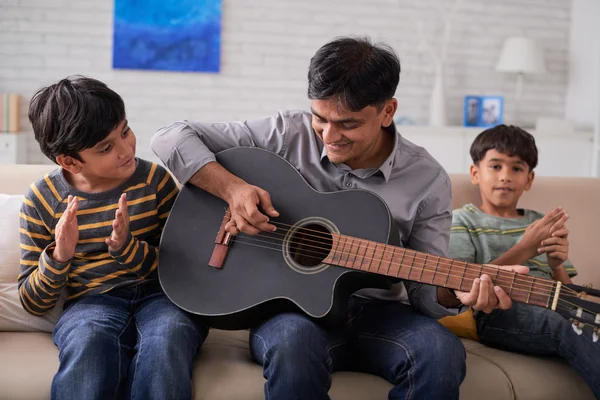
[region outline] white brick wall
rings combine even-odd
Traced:
[[[423,19],[426,36],[435,43],[441,32],[441,26],[435,26],[437,9],[450,6],[451,0],[303,0],[223,0],[221,72],[216,74],[112,70],[112,30],[114,1],[110,0],[0,0],[0,91],[22,93],[22,125],[28,131],[27,102],[36,89],[73,73],[88,75],[103,80],[122,95],[125,101],[130,122],[138,137],[138,155],[155,160],[149,148],[149,141],[156,129],[177,119],[224,120],[242,119],[270,115],[281,108],[306,108],[306,73],[309,60],[317,48],[336,35],[360,34],[388,42],[399,54],[403,70],[398,91],[399,113],[426,124],[433,69],[427,54],[419,49],[416,20]],[[514,92],[515,78],[497,73],[494,68],[504,37],[515,34],[523,34],[538,39],[544,47],[549,73],[544,76],[526,77],[522,115],[531,124],[538,115],[562,117],[565,109],[571,0],[465,0],[458,13],[449,47],[446,71],[447,111],[450,124],[462,124],[462,99],[465,94],[500,94],[509,102]],[[29,139],[29,163],[45,162],[34,140]]]

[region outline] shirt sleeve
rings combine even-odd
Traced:
[[[242,146],[259,147],[280,155],[285,150],[287,121],[291,117],[280,112],[275,117],[228,123],[206,123],[191,121],[181,121],[158,130],[152,139],[151,147],[154,152],[182,184],[187,183],[192,176],[207,163],[216,161],[215,153],[231,148]]]
[[[28,195],[24,200],[20,213],[20,273],[18,277],[18,292],[21,303],[26,311],[34,315],[41,316],[51,311],[55,306],[66,282],[70,267],[70,261],[63,263],[55,261],[51,256],[55,246],[50,230],[42,215],[46,214],[45,210],[38,210]]]
[[[150,244],[146,241],[140,240],[133,236],[130,231],[123,247],[116,251],[110,251],[111,256],[118,262],[132,272],[143,278],[145,278],[156,270],[158,263],[158,247]],[[157,211],[160,229],[161,233],[179,191],[177,186],[174,180],[168,172],[163,168],[159,166],[158,183],[156,188],[158,207]]]
[[[563,264],[564,268],[570,278],[574,277],[579,274],[578,273],[576,269],[570,261],[570,260],[567,259]]]
[[[452,198],[450,178],[444,173],[442,178],[437,187],[426,201],[414,223],[408,243],[408,248],[439,256],[445,256],[447,252],[452,218]],[[437,297],[437,287],[430,285],[408,281],[404,281],[411,305],[426,315],[436,319],[468,310],[466,306],[455,308],[447,308],[439,304]]]
[[[179,192],[179,189],[176,184],[170,173],[163,168],[160,169],[165,175],[161,178],[157,189],[158,211],[158,215],[161,233]]]

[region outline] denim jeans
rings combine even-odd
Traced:
[[[72,399],[161,399],[191,399],[191,377],[193,360],[207,334],[207,329],[195,323],[188,315],[173,304],[161,290],[157,283],[146,283],[133,287],[116,289],[105,294],[85,296],[67,304],[53,331],[54,342],[59,350],[59,369],[52,382],[51,398],[59,400]]]
[[[596,397],[600,400],[600,342],[593,343],[591,336],[586,334],[577,335],[569,322],[557,313],[547,309],[514,302],[510,310],[496,310],[489,314],[478,312],[476,316],[478,333],[481,343],[506,350],[545,356],[558,356],[564,358],[583,378],[591,388]]]
[[[354,297],[350,299],[348,320],[343,330],[337,331],[327,331],[302,314],[292,313],[279,314],[251,330],[250,347],[253,358],[264,367],[266,400],[314,400],[329,399],[328,392],[331,385],[331,374],[336,371],[344,370],[364,372],[380,376],[395,386],[389,393],[389,399],[405,399],[450,400],[459,398],[459,386],[464,378],[466,353],[460,340],[436,321],[400,303],[371,300]]]

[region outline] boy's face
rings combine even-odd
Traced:
[[[104,139],[92,147],[81,151],[79,155],[83,162],[73,159],[74,167],[79,170],[79,173],[89,181],[116,180],[125,180],[131,176],[135,171],[136,167],[135,153],[136,147],[136,138],[125,119]]]
[[[529,190],[533,182],[534,176],[534,172],[530,170],[528,165],[519,156],[509,156],[494,150],[488,150],[485,156],[478,165],[472,164],[470,172],[472,183],[479,186],[482,199],[482,209],[488,213],[498,211],[514,211],[517,207],[517,203],[523,192]]]

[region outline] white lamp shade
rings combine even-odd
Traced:
[[[496,70],[502,72],[527,73],[542,73],[546,72],[543,50],[535,40],[523,37],[509,37],[504,42],[498,62],[496,66]]]

